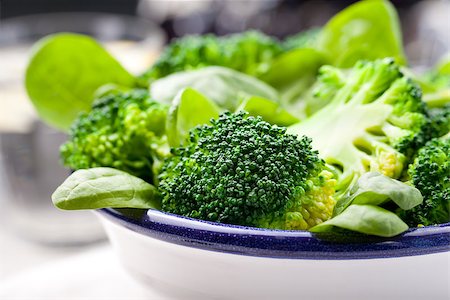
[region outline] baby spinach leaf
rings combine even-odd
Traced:
[[[355,204],[361,204],[380,205],[391,200],[401,208],[407,210],[412,208],[422,203],[423,197],[418,189],[405,183],[391,178],[377,172],[369,172],[362,175],[358,180],[355,186],[351,190],[349,194],[341,198],[336,204],[334,212],[334,215],[338,215],[344,211],[348,207]]]
[[[95,91],[101,86],[109,83],[132,88],[136,83],[136,79],[129,73],[98,43],[93,39],[87,36],[76,34],[63,33],[49,36],[41,40],[34,46],[32,55],[27,68],[25,81],[27,92],[42,120],[55,127],[62,130],[67,130],[80,112],[90,110]]]
[[[299,119],[292,115],[278,103],[271,100],[256,96],[252,96],[245,99],[237,110],[242,110],[247,111],[250,115],[255,116],[260,116],[267,122],[281,126],[288,126],[299,122]]]
[[[323,28],[317,41],[317,45],[318,49],[326,53],[333,65],[341,67],[349,67],[353,66],[355,62],[362,59],[373,60],[379,58],[390,57],[394,57],[398,63],[404,64],[406,61],[402,45],[402,40],[400,27],[398,17],[394,7],[389,1],[381,0],[365,0],[352,5],[342,11],[333,17]]]
[[[178,94],[173,101],[168,114],[167,119],[166,132],[169,143],[172,147],[177,147],[185,141],[189,134],[189,130],[194,127],[201,124],[207,124],[211,118],[218,118],[220,110],[214,103],[198,92],[190,88],[186,88],[178,93]]]
[[[199,92],[212,101],[223,110],[227,110],[232,111],[236,110],[240,103],[239,100],[245,96],[258,96],[278,101],[278,93],[271,87],[265,83],[255,78],[239,72],[224,67],[210,66],[198,70],[182,72],[178,72],[153,82],[150,87],[150,93],[152,97],[158,101],[165,102],[170,104],[172,101],[181,90],[189,87],[194,89]]]
[[[391,237],[399,234],[407,230],[408,226],[394,213],[374,205],[366,205],[354,204],[350,206],[340,214],[326,221],[311,228],[310,231],[315,232],[325,232],[333,230],[333,226],[341,228],[366,234],[384,237]]]
[[[271,65],[269,70],[264,74],[260,78],[274,87],[280,92],[281,103],[291,111],[295,111],[295,115],[302,116],[306,116],[304,109],[305,100],[310,92],[311,87],[316,80],[316,76],[320,67],[328,62],[324,54],[314,49],[308,48],[302,48],[289,51],[277,57]]]
[[[156,187],[139,178],[122,171],[112,168],[100,167],[98,168],[84,169],[78,170],[71,174],[56,190],[52,196],[53,205],[61,209],[68,210],[91,209],[105,208],[109,207],[114,208],[151,208],[160,209],[160,201],[159,194]]]

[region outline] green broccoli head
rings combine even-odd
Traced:
[[[71,127],[69,139],[60,149],[63,162],[67,167],[75,170],[96,167],[112,167],[122,170],[151,182],[152,178],[152,165],[155,157],[163,156],[166,143],[165,130],[165,122],[168,107],[150,99],[146,90],[136,90],[131,92],[119,93],[112,93],[102,97],[95,101],[90,112],[81,114]]]
[[[313,147],[319,151],[322,157],[328,164],[333,165],[342,173],[339,179],[339,188],[345,188],[357,176],[369,171],[377,171],[389,177],[396,178],[400,176],[409,156],[420,146],[425,143],[424,129],[428,123],[424,104],[421,100],[421,90],[409,79],[400,72],[399,66],[395,64],[393,59],[384,59],[373,61],[362,61],[356,64],[354,68],[346,73],[344,82],[342,72],[336,72],[333,67],[325,67],[322,72],[333,72],[328,76],[320,75],[328,79],[334,85],[322,93],[329,98],[328,103],[309,118],[288,128],[287,132],[311,137]]]
[[[233,114],[229,113],[222,114],[217,120],[211,120],[211,124],[194,128],[190,133],[190,143],[185,147],[173,149],[173,156],[166,160],[159,178],[160,182],[159,187],[163,198],[161,207],[164,211],[199,219],[242,225],[282,229],[307,229],[331,217],[335,201],[333,197],[335,181],[331,173],[325,170],[324,162],[319,158],[317,152],[312,150],[309,137],[298,138],[293,135],[286,134],[286,129],[271,125],[258,117],[252,117],[243,112]]]
[[[400,212],[400,216],[409,226],[430,225],[450,222],[450,136],[438,139],[434,139],[430,141],[422,148],[418,151],[418,155],[408,169],[408,174],[410,177],[410,181],[421,193],[424,200],[422,204],[410,210]]]
[[[429,122],[429,126],[427,126],[426,131],[426,136],[429,140],[443,136],[450,132],[450,102],[445,105],[441,107],[432,108],[428,109]]]
[[[219,66],[224,66],[251,75],[256,75],[266,71],[269,66],[270,61],[276,56],[281,53],[282,49],[278,41],[273,38],[256,31],[250,31],[221,37],[210,35],[197,36],[199,35],[188,36],[175,40],[167,46],[156,63],[142,76],[151,81],[161,78],[176,72],[190,70],[214,65]]]

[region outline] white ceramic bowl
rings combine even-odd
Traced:
[[[369,237],[357,234],[327,234],[319,236],[303,231],[287,231],[260,229],[206,222],[185,218],[153,210],[146,213],[139,210],[122,210],[102,209],[99,214],[109,237],[125,268],[136,278],[147,286],[159,292],[169,299],[304,299],[415,299],[450,300],[450,224],[413,229],[400,236],[389,239]]]

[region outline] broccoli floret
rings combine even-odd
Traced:
[[[166,161],[159,177],[159,189],[162,195],[162,210],[189,217],[212,221],[249,226],[283,229],[307,229],[330,218],[335,202],[333,198],[335,181],[332,173],[326,170],[324,163],[312,149],[310,139],[306,137],[298,138],[293,135],[286,134],[286,128],[273,126],[258,117],[252,117],[241,111],[235,114],[224,113],[217,119],[211,121],[211,125],[205,125],[194,128],[190,133],[190,143],[185,147],[172,149],[173,156]]]
[[[197,36],[199,35],[188,36],[175,40],[167,46],[157,61],[142,77],[152,81],[161,78],[176,72],[190,70],[214,65],[219,66],[224,66],[251,75],[257,75],[267,70],[272,59],[283,51],[279,42],[273,38],[256,31],[250,31],[242,33],[219,37],[213,35],[209,35]]]
[[[428,140],[446,135],[450,130],[450,102],[443,107],[433,108],[428,110],[429,121],[429,125],[426,129],[426,135],[428,138]]]
[[[401,174],[403,168],[412,152],[425,142],[424,129],[427,125],[427,119],[425,106],[421,99],[421,90],[409,79],[402,74],[392,58],[373,61],[360,61],[347,75],[345,84],[336,90],[327,105],[307,119],[288,128],[287,132],[311,137],[313,148],[318,150],[321,156],[328,164],[333,165],[342,172],[339,179],[339,189],[344,188],[360,174],[370,171],[376,171],[393,178],[398,178]],[[324,70],[333,70],[333,67],[328,67]]]
[[[152,167],[155,157],[163,157],[166,146],[165,124],[168,107],[150,99],[147,91],[143,90],[120,93],[112,93],[102,97],[95,101],[90,112],[81,114],[71,127],[69,139],[60,149],[62,159],[65,166],[75,170],[96,167],[111,167],[125,171],[152,183]]]
[[[400,217],[410,226],[430,225],[450,222],[450,138],[449,136],[438,139],[434,139],[428,142],[424,147],[420,149],[414,163],[409,166],[408,173],[410,177],[410,181],[421,193],[424,199],[422,204],[410,210],[399,212]]]

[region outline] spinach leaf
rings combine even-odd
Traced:
[[[324,54],[314,49],[308,48],[302,48],[289,51],[277,57],[273,62],[267,72],[259,78],[277,89],[280,93],[281,103],[296,115],[302,117],[306,116],[304,109],[305,100],[311,92],[311,87],[316,80],[317,73],[320,67],[328,62]]]
[[[272,124],[283,126],[288,126],[299,122],[299,119],[292,115],[278,103],[271,100],[256,96],[252,96],[245,99],[237,110],[242,110],[247,111],[250,115],[255,116],[260,116],[266,121]]]
[[[210,66],[198,70],[181,72],[176,73],[155,81],[150,85],[150,93],[152,97],[158,101],[165,102],[170,104],[172,101],[181,90],[189,87],[196,90],[212,101],[223,110],[235,111],[240,103],[240,99],[245,96],[258,96],[277,101],[279,96],[277,92],[271,87],[263,82],[255,78],[239,72],[224,67]]]
[[[402,40],[399,22],[395,9],[389,1],[381,0],[365,0],[352,5],[342,11],[333,17],[323,28],[317,41],[317,45],[318,49],[326,53],[333,65],[341,67],[349,67],[353,66],[355,62],[362,59],[373,60],[379,58],[390,57],[394,57],[398,63],[405,63],[406,61],[402,45]]]
[[[151,208],[160,209],[160,203],[159,194],[156,187],[139,178],[122,171],[112,168],[101,167],[97,168],[85,169],[78,170],[71,174],[56,190],[52,196],[53,204],[58,208],[66,210],[93,209],[112,207],[117,208]]]
[[[391,178],[377,172],[369,172],[362,175],[358,180],[355,186],[351,189],[350,193],[337,201],[334,211],[334,215],[338,215],[344,211],[349,205],[360,204],[381,205],[391,200],[401,208],[407,210],[412,208],[422,203],[423,198],[419,190],[414,187],[400,181]]]
[[[207,124],[211,118],[218,118],[220,110],[214,103],[198,92],[191,88],[187,88],[181,91],[180,91],[173,101],[168,114],[167,119],[166,132],[169,143],[172,147],[178,147],[186,140],[189,134],[189,130],[194,127],[201,124]]]
[[[136,79],[129,73],[98,43],[93,39],[87,36],[76,34],[63,33],[49,36],[39,41],[34,47],[33,52],[26,71],[26,86],[27,92],[42,120],[59,129],[66,131],[80,112],[90,110],[95,91],[101,86],[109,83],[116,84],[120,86],[131,87],[136,84]]]
[[[374,205],[366,205],[354,204],[350,206],[340,214],[322,223],[317,225],[310,229],[311,232],[324,232],[331,231],[334,226],[341,228],[366,234],[384,237],[391,237],[399,234],[407,230],[408,226],[394,213]]]

